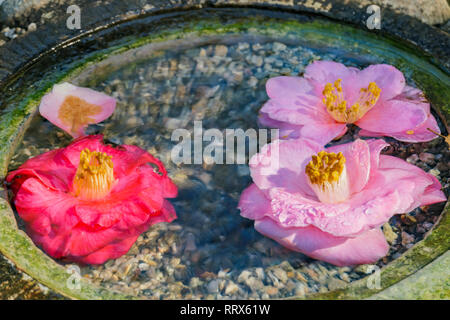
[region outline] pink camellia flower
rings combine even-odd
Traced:
[[[277,140],[263,147],[260,153],[253,156],[250,161],[250,170],[254,183],[242,192],[239,204],[242,216],[254,220],[256,230],[290,249],[301,252],[311,257],[340,266],[371,263],[386,255],[389,247],[380,228],[393,214],[408,212],[417,207],[446,200],[438,180],[431,175],[401,159],[385,155],[380,155],[380,151],[387,145],[383,140],[357,140],[351,143],[338,145],[325,149],[315,142],[307,139],[291,139],[289,140]]]
[[[103,93],[98,92],[88,88],[77,87],[69,83],[55,84],[50,93],[45,95],[42,99],[39,107],[39,111],[41,115],[55,125],[67,132],[75,138],[86,135],[84,131],[88,124],[92,124],[100,122],[106,119],[114,112],[116,104],[115,99]]]
[[[171,221],[176,218],[175,210],[166,198],[174,198],[177,193],[177,188],[170,179],[162,163],[144,150],[135,146],[123,145],[116,148],[103,143],[101,134],[77,139],[67,147],[50,151],[28,160],[18,169],[10,173],[7,178],[14,193],[14,203],[19,215],[25,222],[27,231],[33,241],[52,257],[89,264],[101,264],[110,259],[118,258],[129,250],[139,235],[155,223]]]
[[[354,124],[361,128],[360,135],[365,136],[389,136],[405,142],[423,142],[433,140],[436,136],[426,128],[441,133],[436,121],[430,112],[430,106],[421,91],[406,85],[404,76],[399,70],[392,66],[383,64],[372,65],[362,70],[331,61],[316,61],[307,67],[303,77],[282,76],[269,79],[266,85],[267,94],[270,98],[260,110],[260,121],[263,125],[280,128],[280,136],[287,138],[308,138],[318,142],[323,145],[343,135],[347,129],[347,124]]]

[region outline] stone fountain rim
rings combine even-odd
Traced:
[[[435,225],[432,232],[423,240],[418,243],[401,257],[382,269],[382,278],[386,280],[388,284],[379,289],[371,290],[366,287],[366,278],[354,282],[343,289],[305,297],[309,299],[335,299],[362,298],[370,296],[413,274],[438,257],[448,249],[448,243],[445,236],[449,233],[450,224],[449,217],[450,205],[448,201],[439,220]],[[68,289],[60,283],[54,283],[63,280],[67,280],[68,276],[60,266],[61,270],[51,270],[58,273],[43,279],[42,275],[30,273],[32,277],[67,297],[82,299],[134,299],[139,297],[129,296],[112,292],[107,289],[83,282],[83,290],[80,292]],[[0,68],[0,85],[4,86],[15,80],[14,75],[19,74],[37,62],[39,58],[55,48],[49,50],[43,50],[33,59],[31,64],[25,63],[31,59],[14,60],[23,62],[20,66],[7,74],[1,74],[4,69]],[[0,197],[0,220],[6,214],[11,218],[12,212],[6,200],[4,190],[0,189],[0,193],[4,193]],[[102,28],[110,27],[115,24],[129,21],[149,14],[125,16],[108,24]],[[102,29],[101,27],[91,29],[80,35],[72,37],[60,44],[65,45],[82,37],[86,36]],[[20,140],[24,130],[16,136],[15,141],[8,141],[11,148]],[[8,50],[15,45],[19,49],[27,37],[25,36],[16,43],[7,47]],[[3,248],[0,242],[0,250],[7,257],[14,261],[14,257],[10,255],[8,251]],[[23,263],[15,263],[20,270],[29,270],[28,265]],[[57,265],[53,260],[45,256],[43,261]],[[156,16],[167,12],[163,10],[150,13]],[[27,237],[22,231],[17,232],[19,237]],[[447,120],[449,115],[448,110],[440,110],[445,114]],[[420,258],[411,265],[411,257]],[[16,221],[8,221],[12,227]],[[0,48],[1,57],[4,48]],[[190,9],[197,9],[194,4]],[[310,9],[305,12],[311,13]],[[267,8],[266,4],[261,6]],[[273,6],[274,9],[280,6]],[[321,16],[321,12],[316,12]]]
[[[91,34],[124,22],[151,15],[155,16],[179,11],[188,10],[214,8],[251,8],[275,10],[324,17],[361,28],[366,28],[365,23],[369,15],[365,12],[368,6],[363,6],[356,0],[346,0],[345,4],[335,0],[308,1],[304,3],[296,3],[292,0],[187,0],[183,3],[170,4],[146,9],[138,5],[139,0],[130,0],[118,8],[108,7],[106,12],[102,11],[102,16],[83,14],[83,30],[68,30],[66,26],[66,7],[62,5],[59,9],[63,11],[59,19],[39,27],[36,31],[28,33],[7,43],[0,47],[0,57],[8,57],[0,61],[0,88],[14,80],[14,75],[36,63],[41,56]],[[450,58],[449,54],[450,38],[448,33],[435,27],[428,25],[413,17],[398,13],[389,8],[382,8],[382,30],[373,30],[373,32],[385,36],[393,37],[420,48],[435,59],[438,65],[448,74],[450,73]],[[83,6],[83,12],[96,11],[94,4]],[[48,35],[53,35],[49,40]],[[125,4],[129,8],[124,8]]]

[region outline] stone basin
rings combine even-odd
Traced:
[[[95,21],[95,7],[90,13],[91,25],[80,34],[69,34],[62,26],[55,25],[55,33],[42,44],[35,33],[0,52],[15,65],[0,68],[2,83],[0,134],[0,178],[32,156],[66,144],[71,140],[37,115],[36,109],[42,96],[56,83],[66,81],[103,91],[118,98],[118,109],[111,119],[89,129],[91,133],[102,132],[111,143],[137,144],[169,163],[170,130],[181,125],[189,129],[194,120],[203,120],[207,127],[257,127],[256,114],[265,99],[264,83],[270,76],[301,73],[308,63],[316,59],[329,59],[360,67],[373,63],[390,63],[403,71],[409,83],[423,89],[445,134],[449,117],[449,95],[448,58],[445,54],[445,35],[408,17],[385,13],[390,33],[368,30],[356,21],[363,21],[365,11],[356,18],[340,7],[331,2],[315,8],[289,4],[289,1],[247,1],[244,8],[239,0],[228,6],[219,1],[202,8],[194,1],[179,7],[160,10],[155,7],[144,13],[111,6],[107,20]],[[112,262],[102,267],[81,267],[80,288],[69,285],[72,266],[52,259],[35,246],[22,229],[21,221],[10,206],[7,191],[3,187],[0,202],[0,250],[16,267],[52,291],[69,298],[84,299],[205,298],[226,292],[230,281],[242,287],[260,286],[257,276],[262,271],[266,278],[274,277],[283,283],[284,273],[289,278],[294,274],[293,289],[275,287],[275,280],[263,280],[272,284],[257,291],[258,298],[347,299],[406,297],[404,291],[416,297],[448,297],[448,287],[430,293],[410,290],[419,283],[424,285],[449,268],[449,205],[435,207],[430,228],[407,247],[393,248],[387,260],[377,265],[380,269],[380,286],[367,285],[374,279],[362,267],[346,270],[335,268],[288,251],[257,234],[235,208],[238,195],[250,182],[246,166],[205,168],[201,167],[178,168],[168,164],[169,173],[181,189],[179,198],[174,201],[179,217],[173,224],[152,227],[122,259],[117,266]],[[154,277],[163,272],[157,265],[183,265],[187,271],[174,275],[173,283],[151,284],[152,275],[130,279],[130,270],[147,271],[139,268],[143,255],[149,255],[155,264]],[[200,252],[218,255],[216,260],[184,252],[193,234]],[[147,293],[145,289],[130,289],[133,282],[161,292],[159,296]],[[211,230],[198,230],[195,220],[203,221]],[[250,298],[253,291],[242,294],[228,294],[233,298]],[[104,275],[112,269],[119,280]],[[226,278],[223,290],[214,288],[221,285],[221,278]],[[204,202],[193,201],[200,194],[204,195]],[[28,46],[27,56],[23,54],[20,46]],[[436,149],[436,144],[419,147]],[[192,284],[194,277],[204,284]],[[444,47],[433,46],[439,40]],[[155,258],[162,249],[162,259]],[[129,12],[119,16],[115,12]],[[408,21],[410,30],[403,26]],[[171,247],[180,247],[181,253]]]

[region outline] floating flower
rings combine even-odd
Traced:
[[[39,107],[39,111],[41,115],[52,123],[65,131],[75,138],[86,135],[84,131],[87,125],[97,123],[106,119],[114,112],[116,103],[115,99],[107,95],[88,88],[78,87],[68,83],[54,85],[51,92],[45,95],[42,99]]]
[[[250,170],[254,183],[242,192],[239,204],[242,216],[254,220],[256,230],[268,237],[293,250],[301,252],[311,257],[329,262],[339,266],[372,263],[385,256],[389,248],[380,227],[395,214],[408,212],[417,207],[446,200],[438,180],[431,175],[401,159],[385,155],[380,155],[380,151],[387,145],[383,140],[357,140],[351,143],[339,145],[325,149],[315,142],[305,139],[292,139],[288,140],[277,140],[263,147],[260,153],[250,159]]]
[[[266,85],[267,94],[270,98],[261,109],[260,116],[260,121],[263,125],[280,128],[280,135],[289,138],[308,138],[318,142],[323,145],[343,135],[347,129],[347,124],[354,124],[362,129],[359,134],[363,136],[389,136],[405,142],[423,142],[433,140],[436,136],[426,129],[428,128],[440,133],[436,120],[430,113],[430,106],[421,91],[406,85],[403,74],[393,66],[382,64],[372,65],[362,70],[329,61],[316,61],[307,67],[303,77],[282,76],[269,79]]]
[[[35,243],[52,257],[90,264],[100,264],[109,259],[118,258],[129,250],[139,235],[155,223],[171,221],[176,218],[175,210],[166,198],[176,197],[177,189],[168,176],[162,163],[144,150],[136,146],[124,145],[115,148],[104,144],[102,134],[77,139],[65,148],[50,151],[28,160],[18,169],[10,173],[7,178],[14,193],[14,203],[18,213],[25,223],[27,231]]]

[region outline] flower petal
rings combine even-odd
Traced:
[[[24,181],[14,198],[14,203],[19,215],[25,222],[30,224],[34,227],[36,227],[35,232],[42,234],[48,234],[52,231],[51,228],[55,227],[59,232],[64,233],[74,227],[79,221],[74,214],[75,201],[71,195],[60,191],[49,188],[38,179],[32,177]]]
[[[391,100],[389,101],[379,102],[359,120],[355,124],[361,128],[370,131],[382,133],[386,135],[397,132],[412,130],[424,123],[427,120],[428,116],[420,105],[399,100]]]
[[[141,167],[151,169],[146,171],[147,176],[156,179],[154,183],[163,186],[164,197],[172,198],[177,196],[177,188],[170,179],[162,162],[143,149],[136,146],[128,145],[122,145],[115,147],[103,143],[103,135],[92,135],[77,139],[68,146],[60,150],[64,158],[68,160],[75,171],[79,164],[81,151],[87,148],[92,151],[98,151],[106,153],[112,157],[115,178],[120,181],[123,177],[127,178],[131,174]]]
[[[309,93],[313,89],[308,80],[301,77],[289,76],[277,76],[279,77],[270,78],[266,83],[266,91],[269,97],[273,99],[279,99],[280,101],[291,100],[295,100],[299,94]]]
[[[428,101],[427,101],[423,92],[419,89],[406,85],[405,86],[403,92],[399,95],[395,97],[395,100],[399,100],[408,102],[418,104],[424,109],[427,114],[430,114],[430,105]]]
[[[414,186],[414,193],[410,195],[413,201],[408,206],[406,200],[404,209],[403,207],[403,212],[408,212],[420,206],[446,201],[447,198],[441,189],[443,189],[438,179],[432,175],[424,171],[418,167],[410,164],[398,158],[390,156],[382,155],[380,158],[380,163],[379,167],[381,171],[389,172],[392,181],[396,181],[403,180]]]
[[[279,133],[280,139],[297,139],[301,137],[307,139],[314,141],[322,145],[324,145],[334,139],[344,135],[347,130],[346,124],[334,122],[326,123],[321,123],[313,121],[309,122],[304,125],[298,125],[273,119],[268,114],[261,112],[260,115],[259,120],[262,125],[280,129]]]
[[[298,136],[307,139],[314,141],[321,145],[325,145],[331,141],[340,137],[345,134],[348,128],[347,128],[346,124],[340,123],[328,124],[310,123],[312,124],[305,125],[300,128],[300,132]]]
[[[354,236],[373,228],[380,226],[395,214],[408,212],[420,206],[446,201],[446,197],[441,190],[441,186],[438,180],[431,175],[401,159],[380,154],[378,170],[372,173],[365,188],[351,197],[348,201],[327,207],[317,207],[324,215],[317,214],[311,217],[311,223],[322,230],[337,236]]]
[[[164,206],[164,199],[159,181],[146,171],[151,170],[152,169],[140,170],[130,175],[119,180],[119,183],[111,191],[107,198],[97,201],[85,201],[81,202],[76,205],[76,213],[82,222],[88,226],[93,228],[97,227],[104,228],[109,228],[118,223],[118,228],[125,230],[130,228],[134,228],[147,223],[149,217],[157,216],[161,214]]]
[[[307,164],[311,159],[312,155],[317,153],[323,148],[313,141],[302,139],[297,140],[277,140],[264,146],[259,154],[255,154],[250,160],[249,164],[252,178],[256,185],[263,191],[275,187],[283,188],[291,192],[316,197],[314,193],[306,183],[306,177],[304,171]]]
[[[74,213],[74,202],[71,196],[63,192],[49,188],[43,184],[40,180],[31,177],[22,183],[20,188],[14,198],[14,203],[16,207],[18,214],[26,224],[27,233],[31,238],[35,244],[43,248],[46,253],[53,257],[58,258],[64,256],[67,252],[67,241],[70,236],[71,230],[78,224],[79,220]]]
[[[165,222],[169,223],[176,219],[177,217],[175,209],[171,203],[167,200],[164,200],[163,207],[161,211],[161,214],[157,215],[152,215],[149,224],[149,226],[153,225],[158,223]]]
[[[430,141],[438,136],[427,129],[430,129],[440,134],[440,129],[435,118],[430,112],[430,105],[424,96],[423,92],[419,89],[408,86],[405,86],[403,92],[399,95],[395,97],[395,100],[414,104],[422,108],[427,115],[428,115],[426,121],[414,128],[408,128],[407,130],[388,133],[375,132],[370,130],[365,130],[363,129],[358,133],[362,136],[369,136],[376,137],[386,135],[401,141],[413,143]]]
[[[355,76],[359,70],[351,67],[347,67],[343,64],[331,61],[315,61],[306,67],[304,77],[307,79],[320,86],[322,91],[327,83],[334,83],[338,79],[342,79],[344,84],[347,81],[344,81]]]
[[[144,150],[133,146],[120,146],[116,148],[103,144],[102,135],[79,138],[65,148],[55,150],[29,160],[17,170],[8,176],[15,194],[14,200],[18,213],[26,223],[27,232],[36,244],[40,246],[52,257],[87,263],[102,263],[108,259],[113,259],[127,252],[139,234],[147,230],[150,225],[161,222],[169,222],[176,218],[175,208],[164,198],[176,196],[177,188],[170,179],[162,163]],[[85,200],[75,197],[70,191],[73,178],[78,166],[81,150],[86,148],[106,153],[112,156],[114,166],[115,184],[108,195],[100,200]]]
[[[382,136],[389,136],[394,138],[400,141],[412,143],[425,142],[430,141],[438,137],[436,134],[428,130],[429,128],[435,132],[440,134],[441,132],[436,120],[433,115],[429,115],[427,120],[421,125],[413,129],[412,132],[409,130],[403,132],[399,132],[386,134],[368,131],[369,130],[361,130],[358,135],[365,136],[369,136],[373,137]]]
[[[261,112],[259,114],[258,120],[261,126],[265,127],[274,128],[279,128],[279,138],[284,139],[295,139],[299,138],[300,129],[302,128],[302,125],[295,125],[288,123],[280,121],[275,120],[270,118],[268,114]]]
[[[82,262],[82,258],[107,246],[119,242],[125,238],[140,235],[136,230],[130,229],[126,234],[119,232],[113,228],[103,228],[105,229],[90,228],[84,225],[73,229],[68,240],[66,240],[66,250],[63,256],[70,257],[73,261]]]
[[[84,130],[88,124],[98,123],[109,117],[114,111],[116,103],[115,99],[107,95],[88,88],[83,88],[75,86],[69,83],[62,83],[54,86],[51,92],[43,97],[39,108],[40,114],[45,118],[71,135],[76,138],[84,135]]]
[[[243,191],[239,201],[238,208],[241,212],[241,216],[246,218],[255,220],[263,217],[267,213],[271,211],[270,201],[265,195],[262,191],[260,191],[256,184],[252,184]]]
[[[371,165],[371,173],[376,171],[379,166],[379,162],[380,152],[386,147],[390,145],[383,140],[381,139],[371,139],[366,141],[369,147],[371,161],[370,159]]]
[[[334,204],[322,203],[296,194],[292,194],[281,189],[272,189],[270,193],[271,205],[272,209],[270,213],[266,213],[267,216],[278,222],[279,225],[287,228],[294,227],[304,227],[312,225],[323,231],[339,237],[355,237],[368,230],[380,226],[387,221],[402,208],[401,200],[406,200],[406,197],[401,198],[398,192],[393,188],[387,187],[385,177],[379,174],[374,178],[371,177],[371,180],[361,192],[357,193],[346,201]],[[406,187],[402,191],[410,191]],[[407,182],[403,183],[407,186]]]
[[[358,85],[362,88],[367,88],[370,82],[375,82],[381,90],[379,100],[384,101],[391,99],[402,93],[405,87],[405,79],[402,72],[393,66],[385,64],[378,64],[376,65],[371,65],[361,71],[358,75]]]
[[[298,95],[290,100],[286,98],[282,100],[278,99],[269,99],[263,106],[260,111],[269,115],[271,119],[272,119],[296,125],[303,125],[315,122],[322,124],[334,124],[336,122],[329,114],[324,107],[320,98],[312,95]]]
[[[82,263],[96,265],[105,263],[106,261],[111,259],[115,259],[127,253],[140,235],[137,235],[118,241],[111,243],[100,249],[94,252],[83,257],[73,257]]]
[[[328,262],[338,266],[343,266],[373,263],[387,254],[389,247],[380,228],[370,230],[355,238],[336,237],[321,231],[315,227],[297,228],[285,228],[281,227],[269,218],[255,221],[255,229],[264,235],[295,251],[301,252],[313,258]]]
[[[342,152],[346,160],[346,166],[347,174],[349,179],[350,187],[351,194],[361,191],[365,186],[369,179],[371,161],[370,160],[370,154],[369,145],[365,141],[358,139],[351,143],[343,144],[334,146],[326,149],[328,153],[329,152],[337,153]]]
[[[323,112],[317,107],[303,107],[298,105],[292,108],[273,100],[268,100],[261,110],[261,114],[268,116],[262,118],[262,121],[268,124],[272,127],[277,127],[284,132],[280,132],[280,136],[292,138],[300,137],[313,140],[323,145],[345,133],[347,129],[346,124],[337,122],[329,116],[327,112]]]
[[[6,179],[7,182],[12,182],[12,188],[15,194],[23,182],[30,177],[35,177],[48,187],[57,190],[68,192],[74,176],[76,169],[61,153],[61,149],[56,149],[37,156],[28,160],[16,170],[9,173]]]
[[[354,192],[348,200],[332,204],[319,202],[317,198],[308,187],[304,167],[313,153],[317,153],[321,148],[308,145],[311,141],[299,139],[295,140],[276,141],[264,148],[260,154],[251,159],[250,166],[253,179],[256,185],[268,200],[263,202],[256,191],[251,189],[247,190],[241,201],[244,216],[251,218],[270,217],[280,225],[287,228],[294,227],[304,227],[312,225],[325,232],[340,237],[355,237],[373,228],[379,227],[395,214],[409,211],[418,206],[446,200],[440,190],[440,185],[436,179],[423,172],[418,168],[413,169],[396,167],[390,168],[379,166],[383,157],[378,154],[386,144],[381,140],[358,141],[354,142],[355,148],[340,146],[327,149],[336,151],[340,148],[347,153],[351,183]],[[260,162],[264,162],[272,153],[271,147],[275,147],[278,143],[280,159],[277,167],[271,168],[262,175],[261,171]],[[253,212],[246,207],[254,204],[254,200],[263,203],[265,208],[270,204],[270,209]]]

